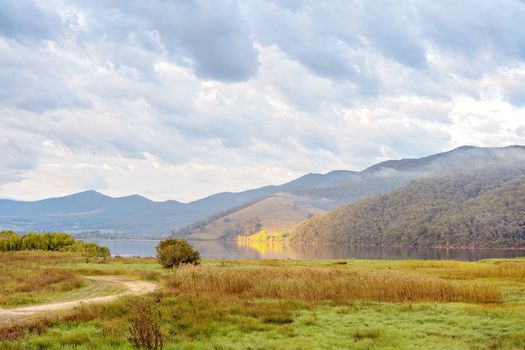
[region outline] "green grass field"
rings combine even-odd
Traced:
[[[0,307],[16,306],[9,295],[33,275],[39,275],[42,269],[63,271],[68,279],[52,281],[32,291],[16,292],[27,294],[25,304],[84,295],[92,286],[81,284],[68,289],[59,287],[70,278],[82,280],[88,275],[125,275],[130,278],[149,280],[159,284],[160,290],[149,297],[127,297],[108,304],[86,306],[58,314],[0,323],[0,349],[133,349],[127,339],[134,307],[139,301],[151,303],[159,311],[165,349],[523,349],[525,345],[525,259],[500,259],[477,262],[429,261],[316,260],[310,261],[289,260],[247,261],[205,260],[201,266],[162,270],[154,259],[86,259],[72,254],[56,253],[3,253],[0,257],[2,271],[12,271],[1,278],[11,289],[0,288]],[[14,278],[17,272],[24,277]]]

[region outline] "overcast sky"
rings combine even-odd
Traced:
[[[463,145],[496,146],[525,143],[525,2],[517,0],[364,1],[145,1],[141,0],[57,1],[0,0],[0,198],[35,199],[93,189],[115,196],[137,193],[156,200],[172,199],[190,201],[219,191],[238,191],[268,184],[279,184],[309,172],[325,172],[335,169],[359,170],[385,159],[423,156]]]

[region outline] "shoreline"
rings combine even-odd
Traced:
[[[349,244],[327,243],[290,243],[286,241],[272,241],[252,240],[242,239],[241,242],[252,243],[265,243],[271,245],[279,244],[287,246],[298,247],[344,247],[367,248],[388,248],[421,249],[457,250],[506,250],[525,251],[525,247],[483,247],[461,246],[423,246],[401,245],[359,245]],[[128,238],[124,237],[108,237],[104,238],[100,237],[80,237],[76,236],[75,239],[86,240],[98,240],[121,241],[159,241],[167,238],[168,237],[160,238],[142,238],[132,237]],[[224,240],[220,239],[214,240],[190,239],[184,239],[189,242],[222,242],[233,243],[238,242],[235,240]]]

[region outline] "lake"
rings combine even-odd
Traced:
[[[212,241],[190,241],[194,248],[198,250],[203,258],[220,259],[369,259],[390,260],[411,259],[475,261],[490,258],[509,258],[525,256],[525,250],[497,249],[467,249],[445,248],[418,248],[396,247],[366,247],[323,245],[304,246],[300,245],[291,246],[278,243],[273,244],[260,242]],[[155,240],[129,239],[84,239],[108,247],[113,255],[150,257],[155,255],[155,247],[159,241]]]

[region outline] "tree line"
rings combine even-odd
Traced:
[[[39,233],[33,232],[20,235],[13,231],[0,231],[0,250],[5,252],[10,251],[38,250],[47,251],[61,251],[82,253],[90,256],[105,257],[110,256],[110,252],[108,248],[104,247],[92,242],[87,243],[81,240],[77,240],[69,234],[60,232],[46,233]]]

